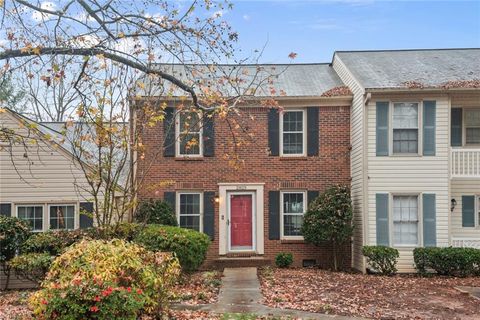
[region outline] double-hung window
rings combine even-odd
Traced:
[[[417,246],[419,243],[419,225],[418,196],[413,195],[393,196],[393,237],[395,246]]]
[[[465,108],[465,145],[480,145],[480,109],[471,109]]]
[[[18,205],[17,208],[17,218],[24,220],[29,224],[33,231],[43,231],[43,206],[39,205]]]
[[[202,149],[203,145],[202,140],[202,123],[200,114],[195,112],[179,112],[177,116],[178,121],[176,137],[177,136],[176,150],[178,156],[202,156]]]
[[[281,134],[280,136],[281,140],[281,155],[286,156],[305,156],[306,135],[305,131],[306,123],[306,110],[286,110],[282,113],[280,122]]]
[[[178,204],[177,206],[178,210],[177,215],[180,227],[191,229],[202,232],[202,223],[201,218],[202,206],[203,206],[201,193],[195,192],[183,192],[178,194]]]
[[[49,211],[50,229],[55,230],[71,230],[75,228],[75,205],[49,205]]]
[[[281,193],[282,229],[282,236],[287,238],[290,237],[302,237],[301,229],[303,222],[303,218],[306,208],[305,204],[306,200],[306,192],[292,191],[286,191]]]
[[[394,103],[393,108],[393,154],[418,154],[419,144],[419,112],[418,103]]]

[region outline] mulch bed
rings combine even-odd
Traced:
[[[30,312],[26,305],[28,298],[33,291],[29,290],[25,290],[21,291],[0,291],[0,320],[6,320],[15,319],[17,320],[32,319]]]
[[[173,300],[179,303],[192,305],[216,303],[220,287],[222,274],[217,271],[206,271],[204,272],[198,272],[188,275],[183,275],[176,287],[175,286]]]
[[[272,307],[295,309],[313,312],[382,319],[466,319],[471,320],[480,318],[480,301],[473,298],[454,289],[455,286],[480,286],[480,277],[472,278],[456,278],[433,276],[424,278],[414,275],[399,275],[391,277],[327,271],[316,269],[273,269],[267,268],[260,272],[260,278],[265,304]]]

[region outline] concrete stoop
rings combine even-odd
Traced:
[[[264,266],[271,265],[272,261],[261,256],[251,256],[247,257],[237,256],[232,256],[230,257],[222,257],[214,260],[212,264],[213,268],[222,270],[226,268],[238,268],[255,267],[255,268]]]

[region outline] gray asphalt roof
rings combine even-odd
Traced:
[[[203,65],[158,64],[158,68],[179,78],[190,85],[197,84],[197,90],[199,89],[198,84],[206,85],[208,83],[212,87],[218,90],[225,96],[237,96],[241,93],[245,94],[247,89],[255,88],[254,97],[276,97],[284,95],[291,97],[312,96],[320,96],[327,91],[344,85],[333,69],[329,64],[273,64],[251,65],[217,65],[208,67]],[[152,82],[144,78],[145,88],[136,93],[145,96],[158,96],[165,95],[172,89],[171,96],[186,96],[185,92],[172,86],[167,82]],[[233,84],[229,84],[226,79],[239,79]],[[251,91],[246,95],[254,95]]]
[[[364,88],[400,88],[405,87],[404,82],[417,82],[422,84],[426,87],[435,87],[440,86],[450,81],[467,81],[480,79],[480,48],[474,48],[470,49],[447,49],[380,51],[339,51],[335,53],[351,72]]]

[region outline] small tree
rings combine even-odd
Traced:
[[[328,189],[313,201],[309,206],[308,210],[305,214],[302,229],[302,233],[306,242],[318,245],[326,243],[330,243],[333,251],[334,269],[338,271],[338,247],[343,244],[349,241],[353,232],[352,217],[353,219],[352,207],[350,193],[350,189],[345,186],[335,186]]]
[[[140,223],[153,224],[160,224],[164,225],[177,226],[177,222],[176,217],[174,211],[168,203],[164,201],[160,200],[150,200],[142,202],[137,210],[135,217],[135,220]]]

